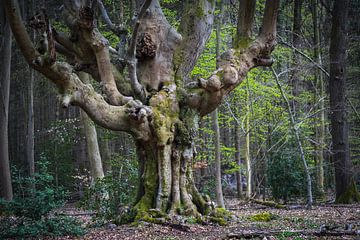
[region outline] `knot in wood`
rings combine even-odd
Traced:
[[[29,19],[29,23],[28,25],[32,28],[39,31],[45,31],[46,25],[45,19],[44,18],[42,14],[37,14],[33,16],[33,17]]]
[[[82,7],[81,9],[80,7],[79,13],[80,23],[83,28],[90,29],[94,28],[95,26],[94,11],[89,7]]]
[[[153,39],[152,35],[149,33],[145,32],[140,36],[136,46],[136,56],[139,61],[147,59],[156,57],[156,52],[157,48],[156,44]]]

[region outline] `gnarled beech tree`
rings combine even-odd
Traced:
[[[239,15],[238,33],[235,38],[233,48],[222,54],[218,62],[218,69],[207,79],[191,79],[189,75],[203,49],[210,34],[214,18],[215,0],[184,1],[184,12],[178,32],[167,21],[157,0],[137,1],[139,7],[128,46],[119,43],[117,50],[113,49],[97,27],[97,19],[101,17],[111,31],[122,39],[126,32],[122,24],[117,25],[113,24],[100,0],[64,0],[63,11],[63,19],[72,33],[68,35],[52,27],[45,12],[33,17],[28,25],[36,29],[39,41],[32,43],[19,12],[16,0],[5,0],[6,11],[10,21],[13,33],[18,45],[30,66],[40,72],[55,84],[61,94],[63,108],[71,105],[80,106],[98,125],[117,131],[126,131],[134,137],[136,143],[139,164],[140,180],[137,202],[134,207],[137,212],[136,219],[150,217],[150,208],[169,214],[182,214],[195,216],[206,215],[211,211],[211,206],[199,193],[195,187],[192,172],[192,161],[196,153],[193,140],[197,133],[197,120],[217,108],[224,96],[240,84],[250,70],[258,66],[268,66],[272,64],[270,55],[275,46],[276,22],[279,0],[267,0],[260,32],[255,38],[251,33],[254,14],[255,0],[242,0]],[[91,85],[83,82],[78,76],[80,72],[86,72],[102,86],[102,93],[97,93]]]

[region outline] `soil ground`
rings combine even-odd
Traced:
[[[360,239],[360,205],[326,205],[314,206],[312,210],[307,210],[304,206],[296,205],[291,205],[284,209],[278,209],[257,204],[252,203],[240,202],[236,200],[227,200],[227,207],[236,217],[226,226],[221,226],[214,224],[203,225],[186,223],[182,225],[162,225],[146,223],[137,226],[125,225],[117,226],[112,224],[99,228],[90,228],[85,236],[79,238],[69,237],[61,237],[56,239],[90,239],[99,240],[103,239],[144,240],[180,240],[204,239],[208,240],[229,239],[229,234],[238,233],[242,231],[281,231],[281,233],[259,238],[260,239]],[[341,231],[345,229],[346,224],[352,226],[352,230],[358,231],[359,234],[355,236],[329,236],[317,237],[312,235],[292,234],[291,231],[300,230],[308,231],[313,230],[319,231],[323,227]],[[75,215],[85,223],[89,223],[92,218],[88,215],[82,215],[80,210],[70,207],[63,210],[71,215]],[[270,213],[271,217],[271,221],[256,221],[252,216],[262,213]],[[80,213],[80,215],[75,214]]]

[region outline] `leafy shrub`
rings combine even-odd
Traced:
[[[41,161],[36,164],[39,170],[33,177],[23,177],[21,173],[16,169],[13,170],[14,199],[10,203],[0,198],[0,207],[3,216],[0,220],[0,238],[17,238],[41,236],[49,235],[53,236],[68,235],[80,235],[85,233],[81,226],[76,220],[69,217],[53,214],[51,214],[54,209],[62,207],[64,205],[67,193],[60,187],[53,186],[53,178],[48,172],[48,162]]]
[[[134,158],[133,153],[126,157],[118,155],[113,158],[112,163],[112,171],[106,175],[103,179],[98,180],[88,188],[81,203],[82,207],[90,210],[94,210],[96,213],[94,220],[100,225],[110,221],[120,224],[129,222],[131,220],[131,216],[130,208],[127,206],[136,198],[136,187],[138,184],[138,177],[137,162]]]
[[[300,159],[296,147],[292,148],[289,146],[281,151],[276,153],[272,155],[268,168],[267,172],[268,180],[272,194],[276,200],[282,199],[286,202],[292,197],[298,196],[303,194],[306,188],[305,185],[306,182],[302,163]]]

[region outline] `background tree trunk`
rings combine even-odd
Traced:
[[[86,141],[87,151],[87,156],[89,160],[90,164],[91,171],[92,181],[93,182],[104,177],[104,173],[102,165],[101,157],[99,149],[97,134],[95,124],[83,110],[80,111],[80,116],[84,131]],[[88,83],[90,82],[88,74],[84,73],[80,72],[82,73],[79,73],[81,79],[84,83]]]
[[[236,175],[237,191],[237,195],[239,199],[243,198],[243,192],[242,173],[241,152],[241,145],[240,136],[241,128],[240,130],[240,125],[236,120],[235,133],[235,151],[236,149],[235,156],[235,160],[239,169],[235,174]]]
[[[249,199],[252,197],[252,190],[253,168],[250,153],[250,101],[249,90],[247,86],[247,97],[246,95],[247,102],[246,107],[245,126],[245,132],[246,130],[245,137],[245,153],[246,173],[246,198]]]
[[[212,114],[213,124],[214,137],[215,155],[215,169],[216,175],[215,173],[216,179],[216,197],[217,205],[222,208],[225,208],[224,199],[222,190],[221,169],[221,152],[220,133],[218,117],[218,109],[215,109]],[[223,6],[223,1],[220,1],[220,12],[218,16],[217,15],[216,34],[216,58],[218,58],[220,54],[221,35],[221,30]]]
[[[0,197],[2,197],[6,200],[10,201],[13,197],[9,160],[8,132],[9,103],[10,81],[11,52],[11,30],[9,22],[5,15],[3,11],[2,4],[0,7],[1,14],[0,15],[4,17],[4,19],[0,19],[1,23],[2,33],[0,40],[2,40],[2,45],[0,51],[1,60],[0,73],[1,86],[0,91],[0,107],[1,111],[0,118],[0,175],[1,193]]]
[[[315,104],[318,104],[318,109],[320,113],[318,114],[320,123],[316,125],[316,137],[317,141],[315,149],[316,168],[316,176],[317,186],[319,193],[320,197],[323,197],[325,193],[324,190],[324,159],[325,137],[325,91],[323,74],[321,70],[317,68],[316,69],[315,77],[316,79]],[[316,63],[320,66],[322,65],[320,42],[320,30],[318,12],[318,0],[312,0],[311,4],[312,6],[312,13],[314,33],[314,55]]]
[[[336,201],[339,203],[349,203],[354,201],[359,202],[360,200],[359,192],[358,192],[353,178],[352,165],[349,152],[348,127],[346,109],[346,76],[345,78],[346,66],[347,26],[349,6],[349,0],[335,0],[334,7],[332,13],[332,21],[331,40],[329,52],[330,52],[330,81],[329,85],[330,93],[330,114],[331,124],[332,146],[332,155],[335,169]]]
[[[299,49],[301,44],[301,34],[302,16],[301,12],[302,10],[302,1],[304,0],[294,0],[293,22],[292,42],[293,46],[297,49]],[[300,64],[300,59],[298,54],[294,51],[293,52],[293,62],[291,74],[291,78],[293,90],[293,96],[298,97],[300,93],[301,89],[301,85],[303,85],[303,84],[300,79],[300,68],[299,70]],[[296,109],[297,101],[296,99],[292,101],[292,112],[296,114]]]

